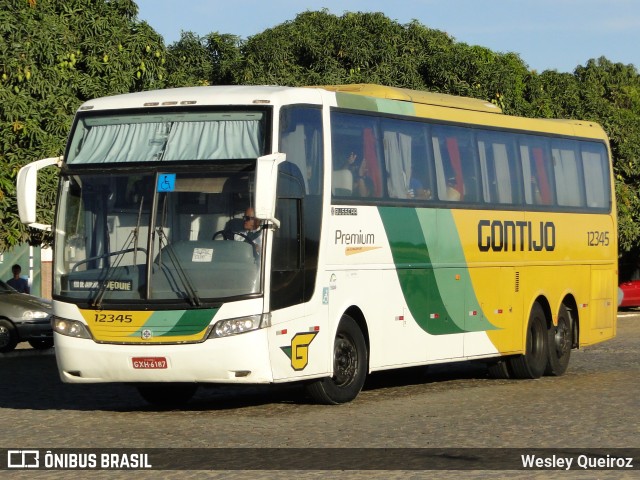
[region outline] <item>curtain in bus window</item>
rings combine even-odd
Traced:
[[[438,197],[441,200],[446,200],[446,192],[447,186],[445,170],[444,165],[444,159],[443,159],[438,137],[434,136],[432,138],[432,142],[434,154],[435,165],[436,181],[437,185]]]
[[[460,153],[458,145],[458,142],[456,138],[450,137],[452,138],[447,138],[447,148],[452,167],[454,171],[455,177],[455,183],[454,188],[462,195],[463,186],[462,170],[461,166]]]
[[[196,160],[257,158],[260,154],[260,121],[228,121],[206,122],[185,122],[175,123],[170,133],[163,159],[168,160]]]
[[[127,124],[95,126],[90,129],[78,155],[73,159],[73,163],[99,163],[122,162],[134,162],[158,160],[166,142],[168,124],[162,123],[142,123],[138,124]]]
[[[495,170],[488,164],[486,146],[484,141],[480,140],[478,142],[478,148],[482,182],[483,194],[483,200],[488,203],[492,202],[497,197],[496,190]]]
[[[499,143],[487,142],[480,140],[478,146],[482,179],[483,195],[484,201],[489,203],[494,202],[505,204],[513,203],[513,195],[511,174],[507,148],[505,144]]]
[[[509,161],[506,145],[498,143],[494,143],[493,148],[494,162],[496,174],[497,190],[499,203],[513,203],[513,195]]]
[[[534,161],[535,169],[534,169],[532,178],[535,183],[537,188],[537,192],[539,192],[539,198],[535,198],[535,203],[540,204],[548,205],[552,203],[552,199],[550,187],[545,167],[545,161],[543,149],[535,146],[532,150]]]
[[[306,172],[308,172],[306,159],[307,157],[305,143],[305,126],[299,123],[293,131],[283,136],[281,140],[281,151],[287,155],[287,160],[297,165],[301,172],[304,172],[306,178]],[[305,192],[309,191],[307,179],[304,179],[305,187]]]
[[[376,142],[373,129],[369,128],[365,128],[363,132],[363,145],[364,161],[366,161],[367,172],[370,177],[374,187],[374,196],[378,198],[382,196],[382,182],[380,168],[376,146]]]
[[[438,191],[438,198],[441,200],[456,201],[460,201],[462,197],[461,191],[462,187],[461,173],[460,170],[456,171],[453,165],[454,161],[449,157],[452,150],[456,156],[457,148],[451,149],[448,147],[453,145],[453,143],[448,146],[445,141],[445,148],[441,148],[438,137],[432,137],[435,163],[436,178]],[[457,161],[458,170],[460,167],[460,158],[458,154]],[[449,139],[455,141],[456,139]]]
[[[524,188],[525,202],[528,204],[533,204],[533,185],[531,168],[531,164],[528,147],[524,146],[520,146],[520,153],[522,164],[522,171],[524,184]]]
[[[581,177],[577,162],[576,153],[573,148],[566,148],[573,146],[568,142],[554,142],[552,149],[553,162],[555,179],[557,187],[557,204],[563,206],[581,206],[583,202],[580,189]]]
[[[604,154],[604,148],[599,148],[599,152],[594,150],[582,148],[582,161],[585,180],[585,187],[587,206],[593,208],[605,208],[609,207],[609,178],[607,162],[607,158]]]
[[[389,194],[390,198],[408,198],[409,187],[409,183],[411,176],[411,137],[407,135],[388,131],[384,133],[384,142],[385,162],[388,175],[387,181]]]

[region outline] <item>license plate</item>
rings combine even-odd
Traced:
[[[167,361],[165,357],[132,357],[132,365],[134,369],[164,369],[168,368]]]

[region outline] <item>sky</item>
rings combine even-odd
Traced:
[[[232,34],[244,39],[295,18],[298,13],[326,8],[329,12],[340,16],[347,12],[381,12],[392,20],[405,24],[415,20],[426,27],[444,31],[457,41],[482,46],[501,53],[514,52],[534,71],[555,70],[562,72],[573,72],[576,67],[603,56],[611,61],[634,65],[640,71],[640,1],[636,0],[319,0],[136,0],[139,7],[138,19],[147,21],[162,37],[167,45],[179,40],[182,31],[190,31],[200,36],[215,32]]]

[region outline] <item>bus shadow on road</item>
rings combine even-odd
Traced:
[[[55,357],[52,353],[36,355],[26,348],[0,358],[0,408],[43,410],[112,411],[136,411],[157,410],[142,399],[133,386],[122,384],[66,384],[61,381],[58,372]],[[303,384],[284,384],[280,385],[250,386],[208,385],[201,387],[192,401],[183,406],[180,410],[227,410],[278,404],[304,405],[313,403],[305,394]],[[482,363],[463,362],[455,364],[389,370],[370,374],[362,392],[384,393],[384,390],[431,384],[448,385],[451,381],[473,379],[483,380],[487,378],[486,369]]]

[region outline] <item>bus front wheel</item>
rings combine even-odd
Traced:
[[[333,355],[333,376],[317,380],[307,386],[307,391],[314,401],[323,404],[339,404],[348,402],[356,398],[364,384],[367,372],[367,351],[364,337],[360,328],[350,316],[344,315],[340,321],[334,342]]]
[[[543,308],[538,303],[534,303],[530,315],[527,328],[526,345],[524,354],[509,358],[510,371],[513,373],[513,378],[520,379],[534,379],[539,378],[544,374],[548,359],[548,338],[549,336],[546,319]]]

